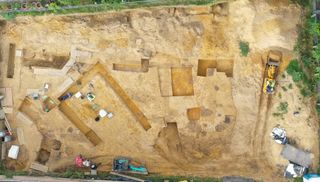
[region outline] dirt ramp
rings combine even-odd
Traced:
[[[219,159],[226,150],[224,146],[227,142],[226,139],[227,137],[223,136],[222,138],[218,137],[213,138],[211,137],[207,137],[207,133],[201,131],[203,131],[199,122],[190,122],[190,133],[199,132],[199,134],[196,139],[193,135],[187,135],[179,132],[176,122],[169,123],[160,131],[154,147],[159,153],[162,157],[171,162],[177,164],[181,168],[185,170],[190,169],[190,163],[195,164],[200,164],[207,160],[212,159]]]
[[[166,159],[170,161],[178,163],[182,163],[186,159],[184,155],[183,149],[177,126],[177,123],[173,122],[174,123],[167,123],[167,126],[162,129],[159,133],[158,137],[156,141],[155,148],[160,154],[162,156]]]

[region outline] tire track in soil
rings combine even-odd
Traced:
[[[252,137],[252,152],[253,156],[258,157],[262,155],[262,151],[264,144],[265,140],[264,139],[267,132],[266,130],[267,122],[269,115],[268,115],[271,105],[272,95],[263,93],[263,86],[264,80],[262,81],[261,90],[259,104],[259,109],[257,119],[257,123],[256,121],[255,126]],[[262,76],[263,80],[265,76],[265,69],[263,69]],[[263,59],[261,59],[262,63],[263,66],[264,64],[264,63]]]
[[[256,124],[253,136],[253,143],[252,147],[253,155],[258,157],[258,156],[262,155],[264,143],[265,141],[264,139],[266,135],[267,131],[266,132],[267,126],[267,121],[269,117],[269,115],[268,115],[271,105],[272,95],[267,95],[263,93],[261,93],[259,108],[258,119],[256,123]]]

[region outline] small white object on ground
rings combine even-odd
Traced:
[[[76,98],[80,98],[82,95],[82,93],[81,92],[77,92],[75,95]]]
[[[112,114],[111,112],[107,114],[107,118],[111,119],[113,116],[113,112]]]
[[[44,86],[44,90],[47,91],[48,91],[49,87],[50,87],[49,83],[45,83]]]
[[[23,53],[24,52],[20,49],[16,49],[16,55],[15,53],[16,57],[22,57]]]
[[[99,111],[99,116],[102,118],[106,116],[107,116],[108,112],[106,110],[102,109]]]

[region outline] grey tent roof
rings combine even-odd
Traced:
[[[286,159],[294,163],[307,168],[312,164],[312,154],[296,148],[297,147],[291,146],[293,145],[286,144],[283,149],[281,153],[282,156]]]
[[[256,182],[252,179],[247,178],[232,176],[225,176],[227,177],[223,177],[223,182]]]

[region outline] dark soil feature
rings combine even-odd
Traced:
[[[33,66],[40,67],[53,68],[58,69],[62,69],[65,64],[66,64],[69,59],[69,57],[65,56],[52,56],[52,58],[48,59],[31,59],[33,58],[24,59],[24,63],[23,61],[24,66],[29,66],[29,67]]]
[[[50,152],[46,150],[42,149],[41,149],[38,154],[38,156],[37,161],[42,164],[45,165],[47,161],[48,161],[50,156]]]

